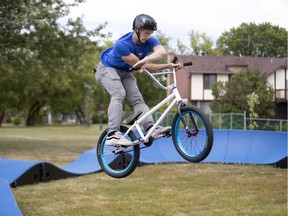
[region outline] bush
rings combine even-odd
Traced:
[[[12,119],[12,123],[15,125],[19,125],[21,122],[19,117],[13,117]]]

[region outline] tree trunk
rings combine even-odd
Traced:
[[[37,101],[30,107],[29,112],[27,116],[26,122],[26,126],[33,126],[37,123],[37,119],[41,108],[42,106],[42,104],[38,101]]]
[[[88,122],[86,118],[85,112],[81,109],[83,108],[79,108],[74,112],[76,112],[77,118],[78,118],[80,123],[85,127],[85,126],[87,127],[90,125],[86,122]]]
[[[0,126],[1,128],[2,124],[5,114],[5,109],[1,109],[0,112]]]

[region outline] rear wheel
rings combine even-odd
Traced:
[[[135,169],[138,166],[140,154],[140,150],[139,145],[137,145],[126,147],[107,146],[105,144],[107,136],[107,129],[101,135],[98,141],[97,146],[97,153],[96,151],[98,161],[103,171],[110,176],[116,178],[122,178],[127,176],[131,174]],[[137,140],[133,132],[128,133],[128,138],[132,141]],[[123,135],[128,129],[123,126],[121,126],[120,130]]]
[[[213,133],[212,126],[209,120],[205,114],[198,108],[194,106],[186,106],[181,108],[181,113],[185,122],[188,127],[186,130],[185,125],[183,123],[181,117],[178,112],[174,117],[172,127],[172,136],[174,145],[176,149],[181,156],[188,161],[193,162],[199,162],[205,159],[209,154],[212,148],[213,142]]]

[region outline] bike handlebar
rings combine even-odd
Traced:
[[[167,91],[168,90],[172,90],[172,89],[177,87],[176,84],[176,71],[174,66],[172,73],[171,71],[172,74],[173,72],[174,83],[168,86],[165,86],[161,83],[159,81],[151,72],[146,69],[144,69],[144,70],[148,76],[150,76],[160,88]],[[192,65],[192,62],[187,62],[183,63],[183,66],[188,66]],[[162,74],[167,74],[171,72],[162,72],[164,73],[159,73]]]
[[[184,68],[185,66],[189,66],[193,64],[191,61],[189,62],[187,62],[183,63]],[[136,70],[140,70],[142,68],[138,67],[134,68],[135,67],[131,67],[130,70],[132,71]]]
[[[193,64],[191,61],[189,62],[187,62],[183,63],[183,66],[189,66]]]
[[[135,67],[131,67],[130,70],[133,71],[140,70],[142,68],[138,67],[134,68]]]

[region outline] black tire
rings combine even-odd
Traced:
[[[172,136],[174,145],[178,153],[186,160],[190,162],[199,162],[205,159],[209,154],[212,148],[213,142],[213,131],[212,126],[209,120],[205,114],[198,108],[194,106],[188,105],[190,106],[185,106],[181,108],[181,112],[189,128],[190,133],[187,134],[185,127],[178,113],[174,117],[172,125]],[[196,123],[199,130],[197,133],[196,129],[190,116],[192,116]]]
[[[98,141],[96,151],[98,161],[103,171],[110,176],[116,178],[122,178],[127,176],[131,174],[139,164],[140,152],[139,145],[135,145],[130,147],[123,147],[123,151],[119,153],[114,153],[117,147],[105,145],[106,140],[107,136],[107,129],[101,135]],[[128,135],[131,141],[135,141],[136,137],[132,131]],[[121,126],[120,130],[124,134],[128,130],[127,127]]]

